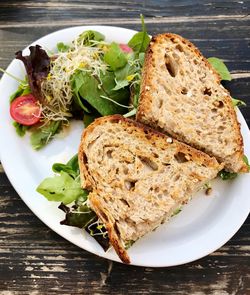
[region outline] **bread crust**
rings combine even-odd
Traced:
[[[112,217],[109,213],[107,209],[106,211],[104,208],[97,197],[97,193],[93,192],[89,195],[89,199],[91,203],[92,209],[94,210],[105,226],[105,227],[108,232],[110,243],[114,248],[116,252],[120,258],[124,263],[128,264],[130,263],[130,259],[122,243],[121,242],[119,235],[115,229],[115,222]]]
[[[185,137],[181,137],[169,129],[159,128],[157,118],[153,118],[151,114],[152,107],[152,98],[150,88],[152,84],[152,72],[151,68],[154,58],[156,58],[154,51],[154,46],[163,40],[169,39],[175,41],[175,40],[187,46],[189,50],[191,50],[196,57],[200,59],[213,74],[218,85],[220,85],[221,79],[219,75],[207,60],[201,53],[198,48],[194,46],[191,42],[178,35],[170,33],[155,35],[151,40],[146,52],[144,66],[142,71],[142,75],[140,95],[138,110],[136,116],[136,120],[144,123],[165,133],[167,133],[179,140],[185,142]],[[234,140],[237,144],[237,150],[226,159],[221,158],[217,156],[217,160],[221,162],[226,161],[226,169],[232,172],[248,172],[248,168],[243,159],[244,152],[243,149],[243,139],[240,130],[240,124],[237,119],[236,113],[232,104],[231,96],[228,91],[224,89],[226,94],[223,98],[223,103],[227,104],[228,113],[224,116],[230,116],[234,132]],[[206,149],[206,147],[199,146],[191,142],[187,142],[189,144],[198,149],[200,149],[207,153],[211,156],[215,156],[212,152]]]

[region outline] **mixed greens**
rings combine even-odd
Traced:
[[[80,174],[77,155],[74,155],[66,164],[56,163],[51,167],[56,176],[45,178],[37,188],[37,192],[41,193],[47,200],[52,201],[61,202],[58,208],[65,212],[65,219],[61,223],[61,224],[80,228],[86,230],[89,234],[95,238],[105,251],[109,248],[109,241],[107,232],[104,226],[97,217],[94,211],[92,211],[88,205],[88,191],[81,188],[80,181]]]
[[[38,45],[30,47],[30,54],[24,57],[21,50],[16,53],[16,58],[23,62],[27,73],[26,80],[21,82],[17,90],[10,98],[12,116],[15,120],[14,125],[18,135],[24,136],[27,130],[31,132],[31,143],[34,149],[38,150],[44,146],[74,118],[83,120],[85,127],[98,117],[115,114],[123,114],[127,117],[135,114],[138,103],[141,75],[145,51],[150,40],[145,28],[143,16],[141,17],[142,25],[142,31],[135,34],[127,44],[107,43],[103,34],[92,30],[85,31],[76,38],[69,44],[57,43],[57,52],[49,56],[47,52]],[[26,97],[25,104],[21,101],[13,108],[12,103],[21,97]],[[29,111],[36,111],[36,116],[25,118]]]

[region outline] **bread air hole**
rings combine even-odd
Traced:
[[[125,180],[124,183],[125,188],[129,191],[132,190],[134,190],[136,182],[137,181]]]
[[[185,95],[188,93],[188,89],[185,87],[183,87],[181,91],[182,94]]]
[[[107,156],[110,160],[112,157],[112,150],[108,150],[107,152]]]
[[[181,52],[183,52],[184,51],[181,45],[179,43],[177,46],[176,44],[176,49]]]
[[[196,66],[198,63],[198,62],[195,58],[193,61]]]
[[[165,63],[167,71],[169,72],[170,76],[175,77],[177,74],[178,69],[177,68],[175,61],[167,54],[165,54]]]
[[[212,92],[210,88],[205,87],[204,91],[203,92],[204,96],[205,95],[211,96]]]
[[[176,175],[175,176],[173,180],[174,181],[178,181],[180,179],[180,175],[178,174]]]
[[[183,152],[178,152],[178,153],[174,155],[174,156],[178,163],[183,163],[188,162],[188,159],[186,158],[186,154],[182,153]]]
[[[175,60],[179,60],[179,56],[175,53],[173,53],[173,57]]]
[[[151,160],[147,158],[145,158],[139,157],[140,160],[143,165],[149,170],[154,171],[158,170],[158,165],[154,162]]]
[[[161,99],[159,99],[158,104],[158,108],[161,108],[163,104],[163,100]]]
[[[172,94],[170,89],[164,84],[163,87],[166,93],[166,94],[171,95]]]
[[[126,176],[127,175],[129,171],[127,167],[125,167],[127,166],[123,167],[123,172]]]
[[[124,199],[120,199],[121,202],[125,205],[129,207],[130,207],[129,203]]]
[[[221,108],[224,107],[224,103],[221,101],[219,101],[219,106],[217,107]]]

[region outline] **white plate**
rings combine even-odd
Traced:
[[[250,201],[249,195],[250,187],[250,174],[238,176],[234,181],[222,181],[218,179],[212,182],[213,192],[211,196],[206,196],[202,191],[176,216],[168,223],[163,225],[154,232],[147,235],[137,242],[128,251],[133,265],[160,267],[177,265],[189,262],[203,257],[219,248],[229,240],[237,231],[243,223],[249,213]],[[6,173],[13,186],[23,200],[34,213],[49,227],[63,237],[78,246],[97,255],[116,261],[120,261],[113,250],[105,254],[92,237],[79,229],[61,225],[59,223],[65,215],[57,208],[58,203],[49,202],[42,196],[36,192],[36,188],[42,180],[52,174],[51,167],[54,162],[65,162],[76,153],[83,127],[80,122],[73,122],[68,137],[55,139],[46,147],[40,151],[34,151],[30,145],[28,137],[20,138],[16,135],[9,113],[9,96],[16,90],[18,83],[5,74],[0,83],[0,94],[1,98],[0,105],[0,157]],[[102,26],[86,26],[84,27],[73,27],[50,34],[38,40],[32,44],[39,44],[50,50],[55,50],[57,42],[69,42],[82,31],[90,29],[97,30],[105,35],[107,41],[114,41],[126,44],[136,31],[121,28]],[[245,152],[250,160],[250,136],[248,127],[241,113],[238,110],[238,118],[241,123],[241,129],[245,144]],[[25,72],[22,63],[14,59],[6,71],[20,78],[24,78]],[[28,54],[27,47],[24,52]]]

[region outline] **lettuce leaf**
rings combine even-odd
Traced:
[[[142,52],[145,52],[147,48],[150,41],[150,38],[148,34],[147,33],[144,21],[144,19],[143,15],[141,15],[142,31],[137,33],[132,37],[128,43],[128,46],[132,48],[134,52],[138,54]]]
[[[112,42],[108,50],[104,55],[104,60],[111,68],[114,71],[125,66],[127,64],[127,60],[126,55],[121,49],[117,43],[113,42]]]
[[[54,163],[52,167],[53,172],[58,173],[65,172],[67,173],[74,178],[78,177],[80,173],[78,160],[78,156],[77,154],[71,158],[66,164],[58,163]]]
[[[43,126],[34,128],[35,129],[31,129],[32,134],[31,132],[30,142],[34,149],[38,150],[45,146],[53,137],[55,134],[59,132],[61,127],[62,121],[51,121],[51,122]]]
[[[248,167],[248,171],[250,171],[250,166],[249,161],[246,155],[244,155],[243,158],[243,160],[247,166]]]
[[[58,208],[62,210],[65,214],[65,219],[60,222],[63,225],[74,226],[85,230],[102,246],[105,251],[109,248],[109,240],[107,232],[103,224],[99,223],[96,213],[87,205],[87,201],[89,192],[81,188],[79,175],[80,175],[78,160],[78,156],[76,153],[66,164],[56,163],[53,165],[52,170],[58,175],[44,179],[37,188],[37,192],[41,193],[47,200],[61,202]],[[67,206],[67,205],[73,202],[73,205]]]
[[[234,107],[246,106],[246,103],[243,101],[238,99],[232,98],[232,102]]]
[[[228,69],[222,60],[218,58],[215,57],[211,57],[207,59],[212,66],[219,74],[221,78],[221,80],[226,80],[231,81],[232,79],[232,78]]]
[[[94,41],[100,42],[104,40],[105,38],[106,37],[102,34],[96,31],[92,30],[87,30],[89,31],[85,31],[81,34],[79,36],[77,40],[78,43],[81,43],[86,46],[95,46],[96,44],[96,42]]]
[[[17,134],[21,137],[23,137],[26,133],[26,132],[30,127],[31,126],[26,126],[19,123],[15,121],[14,120],[13,125],[15,128]]]
[[[22,84],[20,83],[17,90],[10,96],[10,103],[16,99],[17,97],[25,95],[31,93],[31,90],[28,84]]]
[[[73,89],[75,96],[79,96],[83,102],[86,101],[96,110],[103,116],[120,113],[124,113],[128,110],[116,104],[128,105],[129,101],[129,90],[125,88],[115,91],[113,89],[115,86],[115,79],[113,71],[108,71],[104,74],[101,74],[101,82],[98,77],[94,76],[87,72],[80,71],[73,74],[72,80],[77,80],[78,87]],[[108,97],[115,102],[102,98],[102,96]]]
[[[50,201],[57,201],[61,202],[65,204],[68,204],[74,201],[78,198],[82,196],[84,196],[85,191],[81,189],[80,181],[75,181],[75,179],[71,177],[67,172],[61,171],[60,174],[53,177],[50,177],[43,180],[41,184],[37,187],[37,192],[39,192],[40,193]]]
[[[62,43],[64,42],[61,42],[57,43],[57,48],[58,52],[67,52],[70,48],[70,46],[66,44]]]

